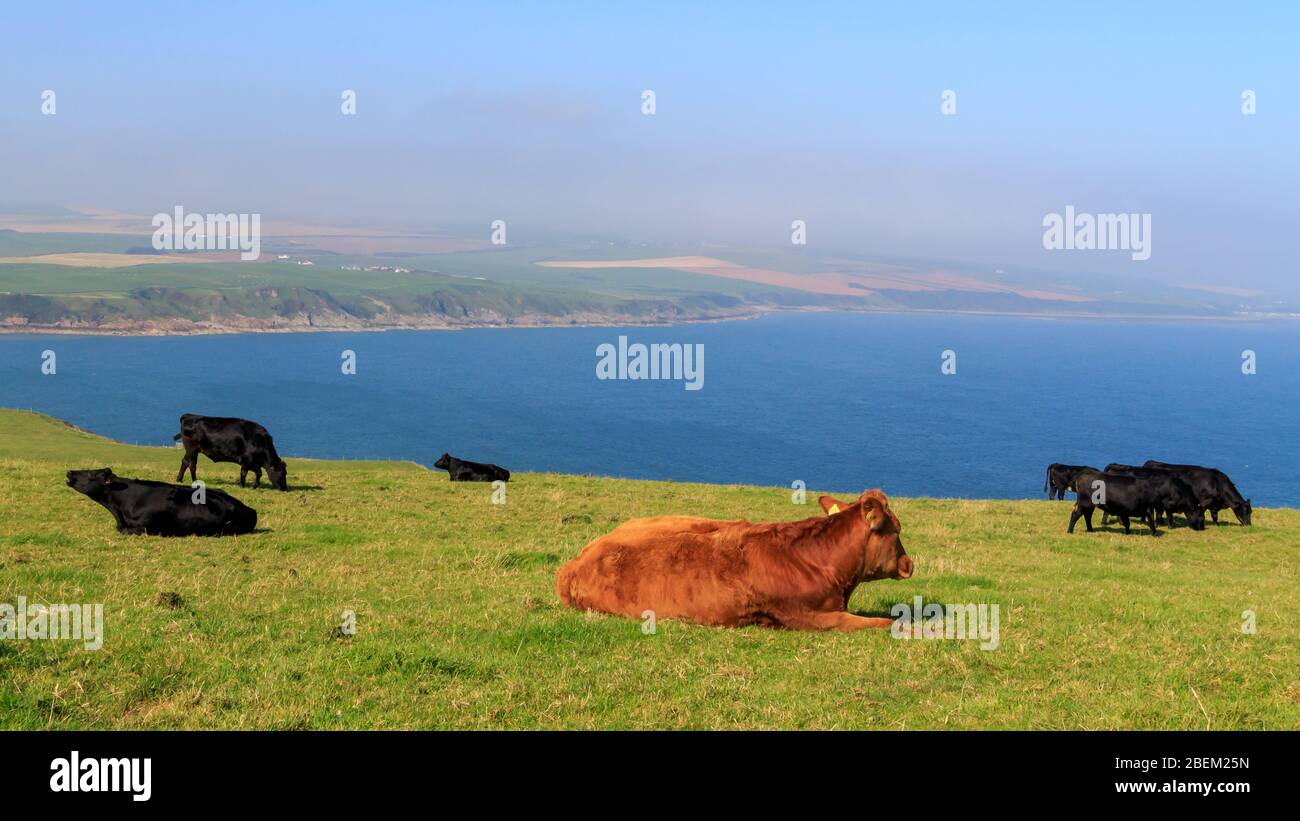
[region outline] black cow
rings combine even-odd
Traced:
[[[184,414],[180,418],[180,432],[173,439],[181,441],[185,451],[176,481],[181,482],[188,467],[192,481],[196,479],[197,456],[200,452],[214,462],[234,462],[241,466],[239,485],[245,486],[246,475],[251,470],[255,475],[254,488],[260,487],[262,468],[267,471],[268,478],[272,485],[282,491],[287,491],[287,465],[278,455],[271,436],[262,425],[243,419]]]
[[[1190,487],[1176,475],[1154,472],[1150,475],[1137,476],[1090,471],[1076,477],[1074,489],[1077,495],[1067,532],[1072,533],[1079,517],[1083,516],[1089,532],[1093,531],[1091,518],[1094,510],[1099,507],[1105,512],[1119,517],[1127,533],[1131,533],[1130,518],[1137,518],[1149,525],[1152,535],[1156,535],[1155,510],[1162,509],[1186,513],[1190,525],[1195,531],[1204,529],[1204,515]],[[1104,501],[1093,502],[1093,493],[1098,493]]]
[[[1111,463],[1105,467],[1104,472],[1114,474],[1159,480],[1178,475],[1173,471],[1160,467],[1137,466],[1119,463]],[[1157,525],[1168,523],[1169,528],[1175,527],[1173,513],[1187,514],[1187,510],[1164,507],[1156,507],[1155,514]],[[1202,513],[1202,522],[1207,497],[1198,491],[1197,487],[1188,482],[1189,487],[1196,502],[1196,509]],[[1110,514],[1104,512],[1101,524],[1107,524]],[[1185,477],[1177,476],[1181,479],[1186,482]]]
[[[1103,472],[1131,476],[1147,476],[1159,473],[1160,469],[1132,465],[1121,463],[1110,463],[1103,468]],[[1155,512],[1157,526],[1161,525],[1168,521],[1170,528],[1174,526],[1171,512],[1158,507]],[[1107,525],[1110,519],[1110,514],[1104,512],[1100,524]]]
[[[1054,499],[1064,500],[1065,491],[1073,489],[1074,481],[1078,474],[1084,471],[1095,471],[1097,469],[1087,466],[1053,463],[1048,466],[1044,489],[1048,494],[1049,500]]]
[[[1190,485],[1201,500],[1202,507],[1210,512],[1213,524],[1218,525],[1218,512],[1226,508],[1232,510],[1242,525],[1250,525],[1253,511],[1251,500],[1243,497],[1228,476],[1220,470],[1193,465],[1165,463],[1149,459],[1143,466],[1172,471]]]
[[[434,463],[434,467],[448,471],[450,481],[476,481],[480,482],[509,481],[510,471],[493,464],[485,464],[462,460],[445,453]]]
[[[194,502],[195,488],[153,481],[129,479],[116,476],[110,467],[91,470],[71,470],[67,472],[67,485],[97,502],[113,514],[119,532],[126,534],[145,534],[163,536],[216,536],[245,534],[253,531],[257,521],[256,511],[220,490],[204,489],[203,503]]]

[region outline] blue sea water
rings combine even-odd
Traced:
[[[790,313],[749,321],[656,328],[565,328],[171,337],[0,336],[0,406],[36,409],[117,440],[170,445],[181,412],[248,417],[269,427],[283,455],[325,458],[400,458],[430,464],[443,452],[520,471],[549,471],[674,480],[786,486],[799,479],[811,489],[855,491],[878,486],[895,495],[984,498],[1041,498],[1046,463],[1141,462],[1148,458],[1219,466],[1260,506],[1298,506],[1295,475],[1300,453],[1296,406],[1300,393],[1300,324],[1131,322],[925,315]],[[689,391],[678,381],[603,381],[596,378],[597,347],[621,335],[635,342],[702,343],[705,351],[703,390]],[[57,374],[42,375],[40,354],[48,348],[57,354]],[[357,374],[341,373],[342,351],[356,352]],[[1242,374],[1242,351],[1256,352],[1257,374]],[[956,352],[956,374],[940,373],[944,350]]]

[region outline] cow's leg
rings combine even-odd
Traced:
[[[117,523],[117,530],[124,535],[142,535],[146,533],[145,527],[137,521],[129,521],[124,513],[119,510],[112,511]]]
[[[1210,509],[1213,524],[1217,526],[1219,524],[1218,517],[1218,509]]]
[[[1068,528],[1067,533],[1073,533],[1076,524],[1081,514],[1080,508],[1077,504],[1072,511]]]
[[[198,453],[197,447],[192,449],[189,447],[185,447],[183,456],[177,478],[177,483],[182,482],[186,468],[188,467],[191,473],[191,482],[196,481],[196,469]]]
[[[1154,512],[1148,512],[1147,518],[1147,522],[1151,530],[1153,536],[1157,535],[1156,518]]]
[[[259,488],[262,474],[262,471],[260,467],[253,467],[255,478],[253,488]]]
[[[1126,534],[1132,533],[1131,532],[1129,516],[1121,514],[1119,518],[1124,528]]]
[[[834,630],[846,632],[875,628],[889,628],[894,624],[894,619],[879,617],[865,617],[843,611],[837,611],[826,613],[776,614],[782,625],[788,629],[805,630]]]
[[[240,468],[240,472],[239,483],[240,487],[245,487],[245,483],[248,470],[247,466],[241,465]]]
[[[1084,513],[1085,524],[1088,532],[1093,532],[1094,530],[1092,523],[1092,518],[1095,508],[1088,508]]]

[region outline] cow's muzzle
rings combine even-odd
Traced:
[[[908,555],[903,555],[898,561],[895,576],[898,579],[907,579],[911,577],[914,569],[912,561]]]

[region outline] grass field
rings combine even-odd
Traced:
[[[999,604],[999,649],[983,652],[976,641],[901,641],[880,630],[844,635],[712,628],[664,620],[646,636],[639,622],[563,609],[554,592],[555,570],[590,540],[630,517],[671,512],[756,520],[804,518],[817,508],[792,505],[789,491],[536,474],[513,476],[506,505],[491,505],[489,485],[448,483],[446,475],[408,463],[289,460],[291,492],[239,490],[235,466],[201,463],[198,475],[259,509],[259,532],[238,538],[180,540],[118,535],[107,511],[63,485],[64,470],[109,465],[125,476],[170,480],[180,460],[177,450],[119,445],[31,413],[0,410],[0,602],[103,603],[106,622],[103,649],[88,652],[78,641],[0,641],[0,728],[1072,728],[1276,729],[1300,727],[1300,510],[1256,510],[1254,527],[1224,526],[1199,534],[1182,527],[1156,538],[1113,531],[1066,535],[1069,503],[894,499],[916,574],[910,579],[859,586],[850,609],[880,612],[920,594],[927,602]],[[348,608],[357,613],[357,634],[344,637],[337,628]],[[1256,612],[1257,633],[1241,631],[1246,609]]]

